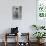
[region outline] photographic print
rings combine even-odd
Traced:
[[[22,6],[13,6],[12,9],[13,17],[12,15],[13,19],[21,19],[22,17]]]

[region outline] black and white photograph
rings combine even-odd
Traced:
[[[12,9],[12,18],[15,19],[21,19],[22,17],[22,6],[13,6]]]

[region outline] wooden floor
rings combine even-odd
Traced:
[[[7,46],[15,46],[15,41],[14,43],[10,42],[10,44],[9,42]],[[30,46],[37,46],[37,43],[32,42],[31,44],[30,42]],[[4,46],[4,45],[3,41],[2,44],[0,41],[0,46]],[[42,44],[44,45],[40,45],[42,46],[46,46],[46,43]],[[22,45],[21,44],[21,46],[22,46]],[[24,44],[24,46],[25,46],[25,45]]]

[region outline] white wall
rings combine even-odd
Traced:
[[[4,0],[0,0],[0,34],[5,33],[3,32],[7,32],[9,31],[5,31],[9,28],[18,26],[19,27],[19,31],[22,32],[30,32],[31,36],[32,34],[31,33],[33,32],[31,28],[29,27],[33,24],[36,24],[36,0]],[[22,5],[22,20],[13,20],[12,17],[12,6],[16,6],[19,5],[17,6]],[[18,3],[16,2],[18,1]],[[20,3],[20,1],[21,1],[21,2]]]

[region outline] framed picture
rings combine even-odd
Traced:
[[[12,18],[15,19],[21,19],[22,17],[22,6],[13,6],[12,9]]]

